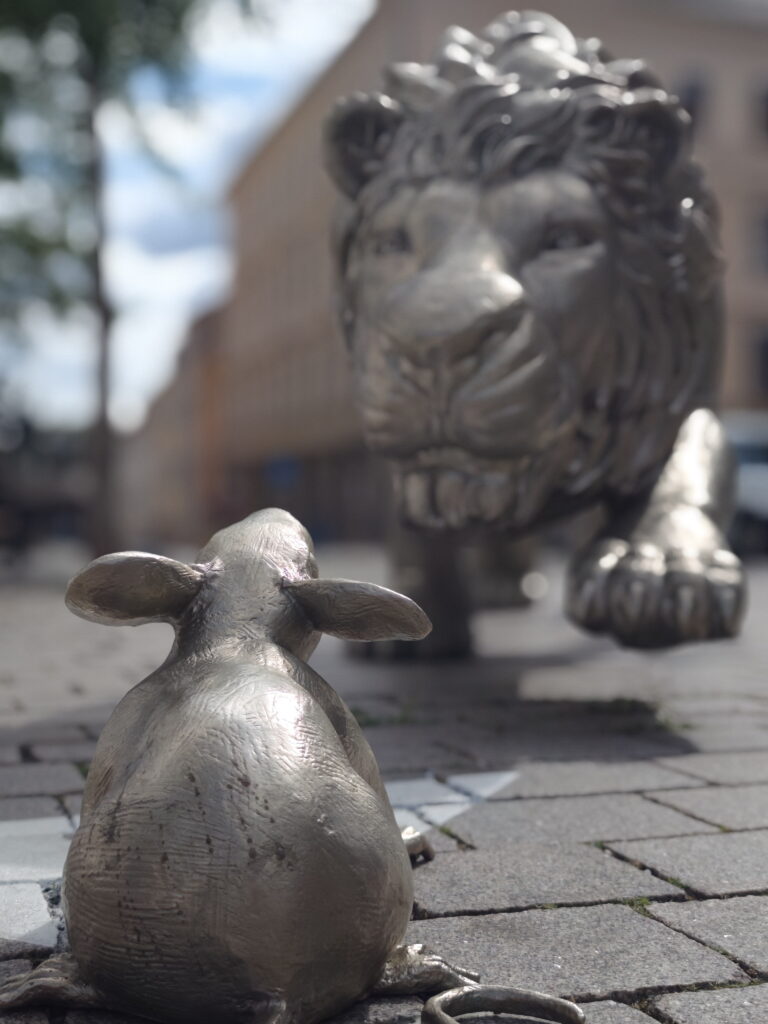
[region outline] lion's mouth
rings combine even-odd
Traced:
[[[394,463],[394,484],[401,515],[404,521],[415,526],[433,529],[462,529],[482,525],[522,526],[530,520],[543,500],[543,493],[550,488],[556,460],[527,456],[512,460],[482,458],[457,448],[431,448],[418,453],[412,458]]]

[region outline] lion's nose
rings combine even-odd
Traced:
[[[433,356],[438,348],[451,357],[461,358],[475,349],[492,332],[514,330],[525,309],[523,287],[514,277],[501,271],[491,270],[460,271],[446,266],[425,271],[399,286],[389,297],[383,319],[386,333],[404,355],[416,360]]]

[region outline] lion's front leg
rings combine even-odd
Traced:
[[[352,656],[382,661],[458,659],[470,657],[472,653],[469,592],[461,560],[461,544],[449,533],[426,533],[395,523],[390,530],[389,543],[390,564],[388,585],[412,598],[425,609],[433,625],[431,633],[418,643],[395,640],[349,645]]]
[[[628,646],[653,647],[736,635],[744,612],[746,588],[742,563],[729,549],[724,533],[730,519],[733,488],[733,463],[720,423],[710,410],[698,409],[685,420],[669,460],[650,495],[627,509],[575,560],[568,574],[567,613],[576,623],[591,631],[609,633]]]

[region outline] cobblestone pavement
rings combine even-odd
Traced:
[[[312,662],[341,693],[368,733],[401,821],[430,830],[438,852],[434,861],[415,868],[416,903],[409,937],[482,974],[484,982],[536,988],[580,1000],[591,1024],[755,1024],[768,1019],[768,714],[767,655],[768,566],[753,569],[751,611],[741,639],[656,653],[632,652],[578,633],[559,616],[559,587],[531,611],[484,612],[475,622],[480,658],[464,664],[388,664],[350,659],[340,642],[324,640]],[[0,587],[0,715],[0,980],[23,970],[58,943],[55,887],[79,808],[79,796],[100,729],[121,694],[163,659],[169,644],[169,628],[107,629],[77,620],[63,608],[60,587]],[[344,1016],[345,1024],[417,1021],[420,1001],[402,998],[361,1005]],[[320,560],[324,573],[380,578],[380,561],[358,551],[351,566]],[[116,1015],[74,1012],[50,1016],[56,1024],[123,1024]],[[44,1024],[50,1017],[42,1011],[0,1017],[16,1024]]]

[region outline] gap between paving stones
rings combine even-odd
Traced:
[[[646,800],[661,807],[671,808],[703,824],[716,828],[722,832],[745,831],[753,831],[749,828],[734,830],[722,825],[712,820],[704,818],[688,809],[683,809],[673,804],[666,802],[662,799],[648,793],[641,793],[640,795]],[[765,825],[754,826],[754,830],[765,828]],[[715,788],[707,786],[703,789]]]
[[[682,890],[684,899],[694,902],[710,900],[727,900],[733,898],[752,896],[768,896],[768,883],[764,888],[729,891],[725,893],[705,893],[688,884],[684,883],[675,876],[666,875],[660,870],[647,863],[630,857],[610,847],[602,847],[603,840],[594,844],[618,859],[622,860],[640,870],[646,870],[661,880],[676,886]],[[725,830],[727,834],[738,835],[741,831]],[[657,899],[652,902],[664,902],[664,900]],[[664,837],[668,838],[685,838],[683,837]],[[758,830],[742,830],[748,832]],[[669,902],[679,902],[677,899]]]
[[[416,921],[437,920],[451,918],[478,917],[491,916],[495,914],[519,914],[530,910],[553,911],[563,909],[586,908],[604,906],[626,906],[643,916],[652,916],[644,913],[645,903],[661,904],[686,902],[686,895],[682,892],[679,897],[665,896],[652,896],[632,898],[607,898],[603,900],[555,901],[548,903],[532,903],[485,909],[465,909],[441,912],[430,912],[419,906],[418,900],[415,901],[411,920]],[[666,922],[659,918],[653,917],[653,919],[671,928]],[[717,948],[715,952],[723,952]]]
[[[741,958],[715,943],[707,941],[686,930],[684,927],[672,924],[665,919],[654,916],[649,909],[648,916],[664,924],[673,931],[675,931],[698,944],[715,952],[731,961],[749,976],[755,984],[765,983],[768,979],[768,972],[758,970]],[[745,987],[743,986],[713,985],[714,989],[730,987]]]

